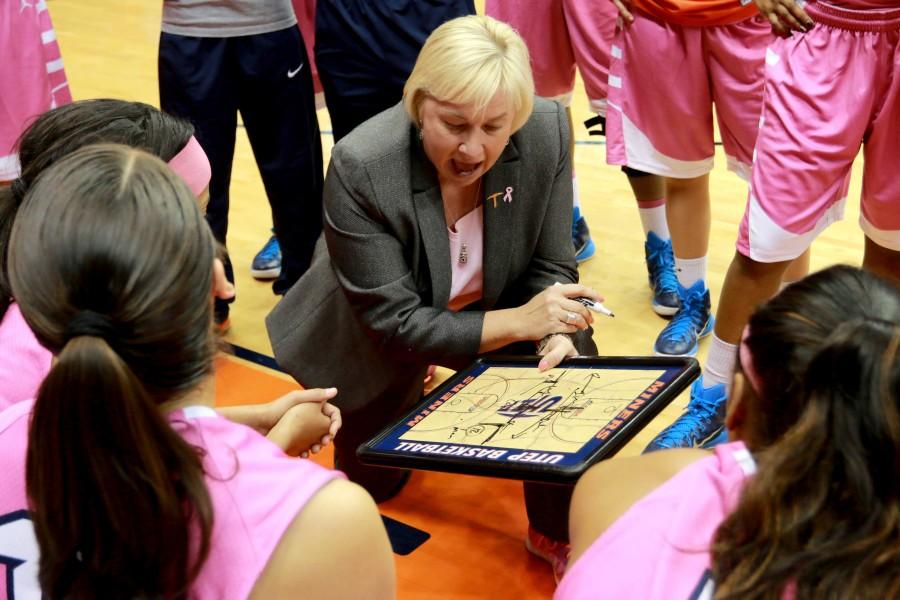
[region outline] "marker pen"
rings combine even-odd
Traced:
[[[591,310],[609,317],[615,317],[614,313],[606,307],[604,306],[602,302],[595,301],[586,297],[575,297],[570,299],[572,299],[580,303]],[[559,281],[553,285],[562,285]]]

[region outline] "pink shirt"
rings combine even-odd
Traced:
[[[0,103],[0,181],[12,180],[20,174],[17,155],[13,150],[15,143],[25,128],[39,115],[48,110],[72,102],[56,37],[47,8],[47,3],[42,0],[8,0],[0,3],[0,66]]]
[[[17,304],[12,303],[0,323],[0,411],[17,402],[35,398],[38,388],[49,371],[52,360],[52,354],[40,345],[25,321]]]
[[[483,208],[479,206],[460,218],[455,225],[455,231],[448,227],[452,277],[450,298],[448,304],[450,310],[457,311],[472,303],[481,299],[483,288]]]
[[[41,600],[41,594],[37,579],[39,551],[31,520],[28,518],[25,483],[25,464],[30,416],[33,402],[29,400],[15,404],[0,412],[0,600],[9,600],[7,582],[11,582],[15,600]]]
[[[254,430],[227,420],[209,407],[191,406],[170,413],[169,418],[173,428],[189,443],[202,449],[206,483],[213,504],[214,520],[210,554],[193,586],[189,597],[196,600],[217,599],[246,599],[286,529],[311,497],[330,481],[343,476],[341,472],[325,469],[308,460],[291,458]],[[3,571],[13,565],[15,599],[38,597],[36,590],[37,549],[30,520],[25,517],[26,500],[24,467],[31,402],[22,402],[0,413],[0,582],[5,581]],[[0,584],[0,600],[6,600],[6,587]]]
[[[685,468],[671,479],[639,501],[609,527],[568,570],[556,590],[553,600],[582,600],[602,598],[688,599],[698,586],[710,564],[708,549],[713,535],[721,522],[734,508],[747,477],[755,472],[755,463],[742,441],[716,446],[714,454]]]

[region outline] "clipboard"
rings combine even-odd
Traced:
[[[565,360],[557,367],[541,373],[536,368],[541,357],[482,357],[453,376],[410,411],[357,449],[357,457],[365,464],[557,483],[572,483],[591,465],[613,455],[700,375],[699,362],[690,357],[579,357]]]

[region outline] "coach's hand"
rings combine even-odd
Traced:
[[[791,37],[792,31],[807,32],[816,24],[794,0],[754,0],[759,11],[770,23],[775,34],[781,37]]]
[[[578,355],[577,351],[570,336],[563,334],[553,334],[541,340],[537,352],[542,358],[538,365],[539,371],[544,371],[555,367],[564,359],[568,357],[574,357]]]

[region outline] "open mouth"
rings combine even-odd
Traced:
[[[455,159],[452,159],[452,166],[457,176],[462,177],[466,177],[470,176],[476,172],[480,166],[482,162],[475,162],[475,163],[459,161]]]

